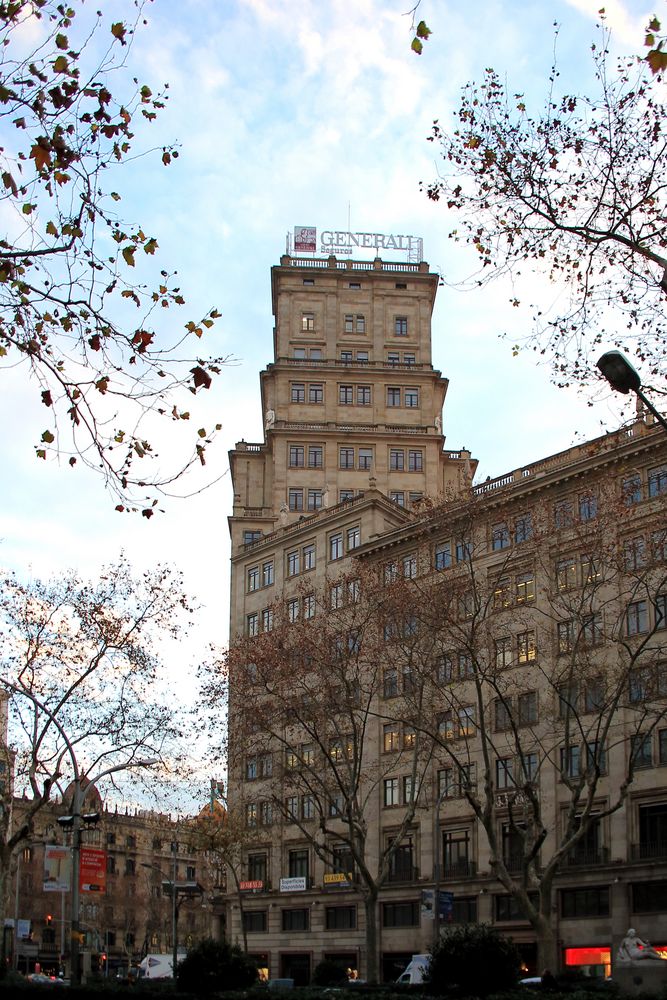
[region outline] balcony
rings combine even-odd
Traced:
[[[565,860],[566,867],[592,867],[609,863],[609,850],[605,847],[600,847],[596,849],[576,849],[569,854]]]
[[[643,841],[638,844],[631,844],[631,861],[639,861],[653,859],[667,859],[667,841]]]
[[[444,864],[442,872],[442,876],[445,880],[466,878],[476,876],[477,872],[476,861],[466,859]]]
[[[416,881],[419,877],[419,869],[411,865],[399,865],[390,870],[388,877],[388,883],[404,883]]]

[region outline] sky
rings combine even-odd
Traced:
[[[529,313],[510,308],[507,284],[466,292],[455,287],[473,269],[474,261],[446,239],[452,223],[443,205],[430,203],[418,185],[437,176],[437,147],[426,141],[433,121],[451,122],[461,87],[493,65],[514,89],[541,103],[554,51],[554,23],[559,24],[558,66],[569,91],[584,91],[591,78],[590,43],[595,40],[600,0],[479,0],[473,7],[458,0],[422,0],[418,14],[434,32],[419,57],[411,52],[410,0],[187,0],[153,0],[133,43],[127,71],[156,89],[168,80],[170,99],[158,121],[137,138],[148,147],[178,142],[180,156],[167,170],[150,154],[132,161],[118,174],[123,216],[159,239],[159,267],[176,270],[192,316],[216,306],[222,315],[208,341],[209,351],[232,358],[205,398],[198,396],[201,425],[223,425],[205,470],[186,489],[210,488],[186,500],[171,500],[151,521],[119,514],[95,475],[33,457],[44,419],[16,373],[0,372],[0,564],[26,577],[56,574],[72,567],[91,577],[123,550],[138,570],[164,560],[181,568],[199,609],[191,640],[165,650],[165,670],[184,699],[196,696],[194,672],[211,642],[223,647],[228,638],[229,539],[226,519],[232,504],[227,452],[237,440],[262,441],[258,373],[271,360],[273,323],[270,294],[270,269],[285,251],[286,235],[296,226],[418,235],[424,239],[424,259],[443,275],[433,319],[433,363],[450,382],[442,421],[448,449],[468,448],[479,461],[478,479],[500,475],[619,425],[618,400],[603,392],[591,407],[586,395],[553,387],[547,366],[537,367],[533,355],[512,356],[511,346],[529,327]],[[605,5],[618,51],[639,53],[650,14],[665,12],[637,0]],[[103,0],[105,18],[119,20],[130,7],[122,0]],[[542,288],[547,305],[558,300],[558,288]]]

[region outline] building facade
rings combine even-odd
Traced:
[[[364,741],[333,736],[340,703],[313,728],[298,711],[300,672],[293,670],[294,706],[280,705],[278,681],[257,700],[253,721],[247,719],[253,693],[237,663],[230,686],[230,803],[246,815],[249,837],[238,891],[227,898],[231,939],[244,939],[268,976],[307,982],[317,961],[333,957],[364,978],[369,972],[368,895],[345,845],[345,825],[335,789],[339,763],[357,755],[364,797],[364,864],[379,874],[375,938],[381,979],[395,979],[413,953],[428,951],[437,929],[433,902],[443,890],[444,920],[491,922],[521,944],[528,969],[537,961],[537,935],[510,889],[518,877],[530,898],[552,873],[548,920],[561,966],[577,965],[599,974],[609,968],[613,948],[630,924],[649,922],[652,942],[667,944],[667,781],[667,723],[662,726],[662,664],[665,648],[667,450],[662,432],[640,417],[630,428],[473,487],[475,463],[468,451],[444,449],[442,411],[448,382],[431,365],[431,317],[438,279],[425,264],[283,258],[273,272],[274,360],[260,376],[265,441],[238,444],[230,456],[233,481],[230,635],[245,650],[257,649],[255,672],[271,659],[271,635],[288,625],[305,645],[309,620],[324,633],[357,602],[353,568],[400,587],[394,622],[385,621],[364,675],[377,674],[364,719]],[[329,670],[360,667],[359,641],[349,631]],[[328,679],[322,675],[319,701],[324,705]],[[262,714],[270,696],[276,712]],[[281,645],[272,652],[278,673]]]
[[[100,817],[96,822],[85,823],[81,832],[82,847],[105,851],[106,876],[100,891],[82,891],[80,895],[81,964],[83,973],[111,977],[124,975],[148,953],[173,953],[173,903],[163,884],[175,879],[177,885],[191,883],[202,889],[190,898],[178,898],[178,947],[184,952],[204,938],[224,936],[223,912],[216,903],[224,893],[224,871],[202,847],[192,820],[175,821],[168,815],[145,809],[121,810],[106,807],[95,788],[86,794],[83,812]],[[39,812],[34,836],[17,850],[10,886],[9,910],[17,932],[11,948],[15,967],[24,972],[33,972],[37,966],[45,973],[70,972],[71,892],[50,891],[45,880],[45,853],[48,845],[71,846],[71,832],[57,820],[68,811],[66,802],[54,801]],[[24,800],[17,797],[13,803],[13,823],[20,823]]]

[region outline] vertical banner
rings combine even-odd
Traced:
[[[424,919],[434,919],[434,889],[426,889],[421,891],[421,917]]]
[[[79,882],[80,892],[106,892],[106,879],[107,851],[83,846],[80,849],[80,863]]]
[[[43,891],[68,892],[71,887],[71,849],[60,845],[45,845],[44,857]]]
[[[454,896],[452,892],[446,891],[439,891],[439,920],[444,921],[451,922],[453,917],[453,902]]]

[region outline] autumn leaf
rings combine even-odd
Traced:
[[[423,49],[423,45],[419,38],[415,37],[412,41],[411,46],[412,51],[421,56]]]
[[[117,22],[111,25],[111,31],[112,35],[124,45],[126,43],[125,41],[126,29],[122,22]]]
[[[69,62],[65,56],[60,56],[56,58],[53,64],[54,72],[59,73],[67,73],[69,68]]]
[[[133,267],[135,266],[134,253],[135,255],[135,248],[131,247],[127,247],[122,250],[122,255],[128,266]]]
[[[108,388],[109,381],[107,377],[103,377],[95,382],[95,386],[101,394],[105,394]]]
[[[428,38],[432,32],[423,20],[418,23],[416,33],[417,37],[421,39],[428,39]]]
[[[197,366],[190,371],[193,377],[194,386],[195,390],[202,387],[209,389],[212,382],[211,376],[200,366]]]
[[[66,50],[68,47],[68,40],[66,35],[60,33],[56,35],[55,42],[57,48],[61,50]]]
[[[154,254],[158,246],[157,240],[155,238],[151,238],[145,243],[144,248],[144,252],[151,255]]]
[[[53,405],[52,398],[50,390],[44,390],[41,394],[42,401],[47,407],[51,407]]]
[[[667,68],[667,52],[658,49],[654,49],[647,54],[646,59],[653,74],[655,75],[666,70]]]
[[[45,430],[41,436],[41,441],[45,443],[50,444],[55,440],[54,435],[49,430]]]
[[[58,235],[58,231],[53,221],[49,220],[46,226],[46,230],[47,234],[57,237]]]
[[[37,171],[41,171],[47,167],[51,166],[51,155],[49,150],[37,143],[31,147],[30,158],[34,159]]]

